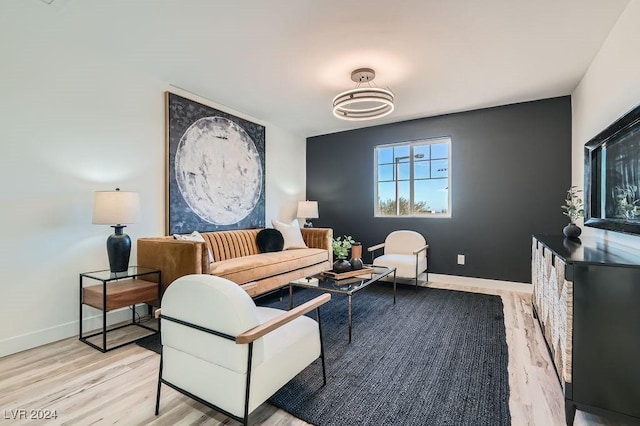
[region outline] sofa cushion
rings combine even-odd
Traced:
[[[323,249],[317,249],[305,248],[307,249],[285,250],[287,251],[265,253],[230,259],[213,263],[210,266],[210,274],[226,278],[238,284],[243,284],[313,265],[327,261],[327,251]]]
[[[284,246],[284,239],[281,232],[275,229],[268,228],[262,230],[258,233],[256,237],[256,241],[261,253],[265,253],[272,252],[282,251]]]
[[[287,224],[276,220],[272,220],[273,227],[282,233],[284,240],[284,250],[292,249],[307,248],[301,232],[299,223],[297,219],[295,219],[289,224]]]

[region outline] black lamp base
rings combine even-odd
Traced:
[[[312,222],[308,219],[307,218],[303,226],[305,228],[313,228],[313,226]]]
[[[131,245],[131,240],[129,236],[123,233],[123,229],[126,225],[116,225],[112,226],[115,230],[114,234],[110,235],[107,240],[107,249],[110,267],[111,272],[122,272],[127,271],[130,257]]]

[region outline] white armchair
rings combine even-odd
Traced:
[[[161,384],[164,384],[246,425],[251,413],[286,383],[317,359],[321,359],[324,384],[326,379],[319,307],[332,297],[327,293],[289,311],[257,306],[243,289],[231,281],[211,275],[187,275],[176,280],[164,293],[160,317],[161,321],[162,350],[156,400],[156,416],[159,412]],[[317,313],[318,322],[303,314],[315,309]]]
[[[396,274],[398,277],[414,279],[417,288],[419,275],[427,270],[427,252],[428,246],[424,237],[417,232],[406,230],[398,230],[390,233],[386,238],[384,243],[379,244],[369,247],[368,250],[372,255],[372,263],[376,265],[392,267],[396,267]],[[379,249],[383,249],[383,255],[375,258],[375,251]]]

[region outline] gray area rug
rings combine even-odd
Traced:
[[[399,286],[397,304],[393,305],[391,285],[378,283],[356,293],[353,299],[353,342],[348,344],[347,298],[333,293],[331,302],[321,308],[327,371],[327,386],[322,386],[320,361],[305,370],[269,399],[270,403],[309,423],[320,425],[505,425],[511,424],[509,408],[508,356],[501,298],[497,296],[406,286]],[[317,292],[307,290],[294,293],[295,306],[315,296]],[[257,303],[288,309],[288,296],[280,303],[278,299]]]
[[[276,393],[268,402],[309,423],[321,426],[350,425],[507,425],[511,423],[509,410],[508,357],[501,297],[481,294],[399,285],[397,302],[394,306],[391,284],[381,283],[367,287],[353,296],[353,342],[348,344],[347,298],[333,293],[332,300],[321,308],[327,372],[327,385],[323,387],[320,361],[316,361]],[[288,309],[288,294],[280,301],[277,294],[257,299],[258,305]],[[136,342],[141,346],[159,353],[161,349],[158,335],[154,335]],[[316,296],[319,292],[297,289],[294,293],[295,306]]]
[[[135,343],[140,346],[144,348],[155,352],[160,354],[162,348],[160,336],[159,334],[154,334],[149,336],[148,336],[136,341]]]

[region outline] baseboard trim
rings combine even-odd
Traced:
[[[505,281],[459,276],[440,274],[428,273],[429,282],[434,282],[456,284],[478,287],[492,289],[511,291],[523,293],[532,294],[533,288],[532,284],[526,283]],[[428,283],[422,285],[428,286]]]
[[[73,321],[67,323],[21,335],[15,336],[0,341],[0,357],[6,356],[71,337],[78,337],[79,321]],[[130,321],[132,313],[128,307],[116,310],[107,313],[107,325],[110,326],[114,324],[126,321]],[[96,330],[102,328],[102,314],[97,314],[83,318],[83,330]],[[142,316],[147,315],[147,304],[136,305],[136,312]]]

